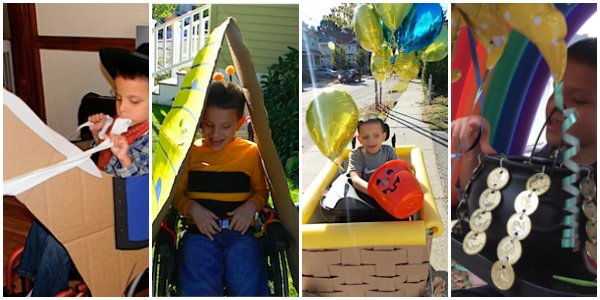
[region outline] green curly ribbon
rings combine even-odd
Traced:
[[[572,146],[564,152],[564,166],[574,173],[563,179],[562,184],[562,189],[573,196],[566,200],[564,210],[568,213],[564,222],[567,229],[563,229],[562,248],[573,248],[573,251],[579,251],[580,247],[580,243],[578,233],[578,217],[579,209],[577,205],[580,192],[574,185],[578,180],[580,166],[571,159],[574,156],[579,152],[580,148],[579,139],[572,135],[566,132],[576,121],[579,115],[575,108],[565,109],[563,98],[563,82],[556,82],[554,95],[556,107],[564,114],[565,120],[562,125],[562,137],[563,141]]]
[[[583,280],[571,278],[561,276],[553,275],[553,278],[557,280],[569,283],[580,286],[589,287],[595,287],[597,286],[597,282],[595,282]]]

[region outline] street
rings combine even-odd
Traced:
[[[375,91],[374,84],[375,80],[371,77],[366,77],[360,82],[344,84],[332,84],[314,88],[310,85],[303,84],[302,95],[302,117],[301,121],[302,127],[302,152],[304,153],[314,146],[314,144],[308,133],[305,122],[306,115],[306,111],[310,103],[319,93],[328,88],[339,89],[348,92],[356,103],[359,109],[375,102]],[[386,91],[390,89],[399,81],[395,76],[383,84],[382,95],[384,101],[392,100],[392,97],[399,97],[399,94],[390,94]],[[321,83],[316,83],[320,86],[324,84]]]

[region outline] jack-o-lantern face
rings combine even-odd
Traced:
[[[404,219],[414,214],[421,208],[423,201],[423,193],[417,180],[412,172],[412,168],[408,162],[399,160],[395,160],[386,163],[375,171],[371,177],[368,184],[368,194],[375,199],[381,207],[393,216],[399,219]]]
[[[396,174],[393,169],[388,169],[388,170],[384,172],[389,176],[380,180],[379,177],[376,181],[376,184],[381,187],[381,191],[385,194],[394,192],[398,187],[398,185],[400,182],[400,178],[397,176],[395,176],[395,180],[390,178],[392,178],[392,174]],[[390,185],[391,180],[392,181],[394,182]]]

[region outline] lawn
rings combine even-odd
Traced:
[[[423,104],[423,113],[424,121],[428,122],[430,130],[446,131],[448,128],[448,97],[437,97],[431,101],[431,105]]]

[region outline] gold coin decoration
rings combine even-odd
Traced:
[[[489,188],[495,190],[499,190],[505,187],[510,179],[510,175],[507,169],[502,167],[498,167],[493,170],[490,173],[487,178],[487,184]]]
[[[595,221],[593,222],[592,223],[591,220],[586,223],[586,232],[589,240],[590,240],[595,243],[597,240],[597,226]]]
[[[585,246],[587,254],[596,264],[597,262],[597,245],[593,243],[588,240],[587,242],[586,240]]]
[[[596,205],[594,202],[590,201],[583,201],[582,208],[583,211],[586,217],[591,220],[596,220],[596,215],[597,217],[596,210]]]
[[[539,173],[535,174],[529,178],[526,184],[526,189],[532,191],[533,191],[539,196],[545,193],[549,189],[551,182],[550,177],[547,175],[543,173]]]
[[[497,254],[499,258],[506,257],[511,265],[514,265],[520,258],[522,254],[522,247],[520,242],[518,239],[514,239],[509,236],[507,236],[499,242],[497,250]]]
[[[583,197],[587,200],[590,201],[594,199],[595,199],[596,191],[596,187],[593,176],[583,178],[580,183],[579,187]]]
[[[515,236],[515,232],[518,239],[521,240],[525,239],[531,231],[531,222],[530,218],[526,215],[516,213],[511,216],[508,221],[507,226],[507,230],[510,237]]]
[[[469,255],[473,255],[478,253],[482,250],[486,243],[487,238],[485,233],[484,232],[480,233],[477,233],[473,231],[470,231],[465,237],[463,241],[463,249],[465,253]]]
[[[531,190],[527,190],[520,193],[516,198],[514,204],[515,211],[518,213],[524,212],[525,214],[530,215],[536,210],[539,204],[539,199],[537,194]]]
[[[498,191],[493,190],[488,188],[480,195],[479,202],[480,208],[487,212],[491,211],[497,207],[501,201],[501,193]]]
[[[504,262],[502,260],[498,260],[492,267],[491,272],[492,281],[499,289],[504,290],[508,290],[514,284],[515,278],[515,273],[510,263]]]
[[[483,211],[481,208],[474,211],[470,218],[470,226],[471,230],[479,233],[483,232],[488,229],[491,223],[492,219],[491,213]]]

